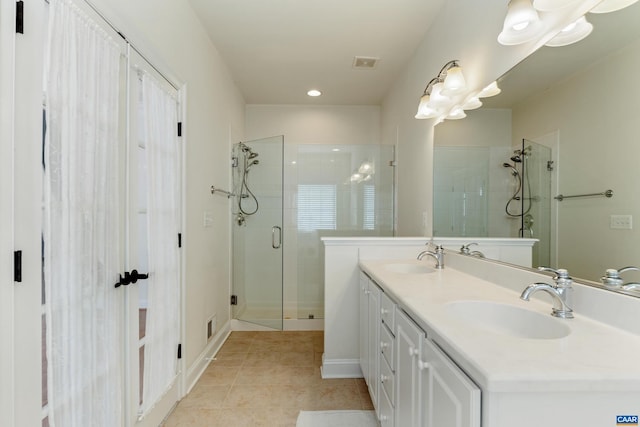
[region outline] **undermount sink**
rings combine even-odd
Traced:
[[[407,274],[426,274],[435,271],[434,269],[425,265],[414,263],[396,263],[385,265],[385,268],[389,271],[396,273]]]
[[[459,319],[469,322],[470,326],[495,333],[521,338],[536,339],[559,339],[567,336],[571,331],[565,320],[559,320],[548,315],[515,306],[487,301],[458,301],[447,304],[448,309]]]

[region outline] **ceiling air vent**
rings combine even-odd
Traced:
[[[358,69],[372,69],[376,68],[377,63],[379,60],[379,58],[372,57],[368,57],[356,56],[353,63],[353,68]]]

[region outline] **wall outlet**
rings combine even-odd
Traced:
[[[632,215],[610,215],[610,229],[632,229]]]
[[[214,316],[210,318],[207,322],[207,341],[208,341],[212,338],[216,331],[217,325],[217,320],[215,314]]]

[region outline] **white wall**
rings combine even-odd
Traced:
[[[277,135],[285,135],[285,144],[291,143],[296,144],[380,144],[380,106],[319,106],[297,105],[246,105],[246,139],[250,140]]]
[[[479,90],[500,76],[546,41],[542,39],[518,46],[502,46],[497,43],[496,38],[501,29],[506,11],[507,2],[503,0],[474,1],[470,0],[448,0],[430,27],[420,47],[385,99],[382,112],[382,141],[398,141],[398,203],[398,235],[431,235],[432,179],[433,120],[414,120],[419,99],[428,81],[437,75],[443,65],[453,59],[459,60],[464,71],[467,84],[472,89]],[[584,4],[577,5],[575,10],[564,10],[567,14],[552,25],[559,30],[598,2],[585,0]]]
[[[230,272],[230,232],[229,201],[223,197],[211,197],[209,186],[230,187],[230,140],[242,137],[244,126],[244,101],[223,61],[186,0],[161,1],[95,0],[96,5],[155,66],[179,82],[186,85],[186,119],[183,127],[186,145],[185,173],[186,203],[185,220],[186,228],[183,235],[183,253],[186,282],[185,306],[186,329],[183,355],[188,371],[201,359],[207,345],[206,322],[213,314],[217,315],[217,324],[222,327],[230,318],[229,292]],[[210,211],[214,219],[212,228],[203,228],[203,214]]]
[[[557,203],[558,215],[558,265],[568,269],[574,277],[582,277],[597,281],[607,269],[640,264],[640,227],[636,226],[631,230],[609,229],[610,215],[623,214],[640,218],[640,200],[638,196],[636,171],[638,167],[640,134],[638,115],[640,108],[640,84],[629,84],[629,72],[640,69],[640,40],[604,59],[538,95],[519,104],[513,111],[513,135],[533,139],[557,130],[559,135],[559,156],[557,169],[560,193],[567,195],[601,192],[611,188],[615,191],[611,200],[603,197],[565,200]],[[631,280],[634,275],[628,274],[624,277]]]

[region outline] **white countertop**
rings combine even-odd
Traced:
[[[411,263],[433,266],[433,260],[360,260],[360,266],[434,341],[486,392],[577,392],[640,391],[640,336],[588,318],[575,311],[575,319],[557,319],[550,316],[551,300],[521,301],[519,293],[447,266],[443,269],[424,274],[395,273],[384,267],[388,264]],[[447,304],[460,300],[488,301],[515,306],[546,315],[551,319],[568,325],[571,331],[566,337],[553,339],[522,338],[492,331],[455,316]],[[523,282],[522,290],[529,284]]]

